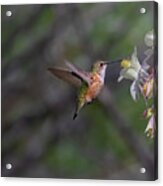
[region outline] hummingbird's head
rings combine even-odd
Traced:
[[[93,68],[92,68],[94,73],[95,72],[97,72],[104,80],[106,68],[107,67],[107,63],[104,61],[97,61],[97,62],[93,64]]]

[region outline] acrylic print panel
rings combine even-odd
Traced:
[[[157,179],[157,48],[157,4],[152,1],[148,2],[101,3],[73,4],[31,5],[4,5],[1,12],[2,22],[2,177],[32,177],[57,178],[104,179],[153,180]]]

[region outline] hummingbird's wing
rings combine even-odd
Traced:
[[[47,69],[49,70],[47,71],[49,71],[54,75],[59,78],[77,87],[81,86],[81,81],[82,83],[81,79],[74,75],[73,72],[72,72],[69,70],[64,69],[60,68],[51,67]]]
[[[71,70],[73,75],[79,78],[80,80],[86,82],[89,86],[91,84],[90,73],[83,70],[78,67],[77,67],[73,64],[67,61],[65,61],[66,66]]]

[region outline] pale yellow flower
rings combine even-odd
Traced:
[[[131,66],[131,60],[125,59],[123,59],[121,63],[121,67],[122,67],[126,69],[130,68]]]
[[[122,60],[121,64],[122,70],[120,71],[120,75],[118,79],[118,82],[120,82],[123,78],[133,80],[137,79],[138,77],[139,70],[141,69],[141,66],[138,59],[137,54],[137,48],[135,47],[132,56],[131,54],[131,59],[129,60],[130,59],[126,59]]]

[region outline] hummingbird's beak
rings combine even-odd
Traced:
[[[109,65],[119,63],[124,59],[122,58],[120,59],[119,59],[111,61],[106,61],[103,63]]]

